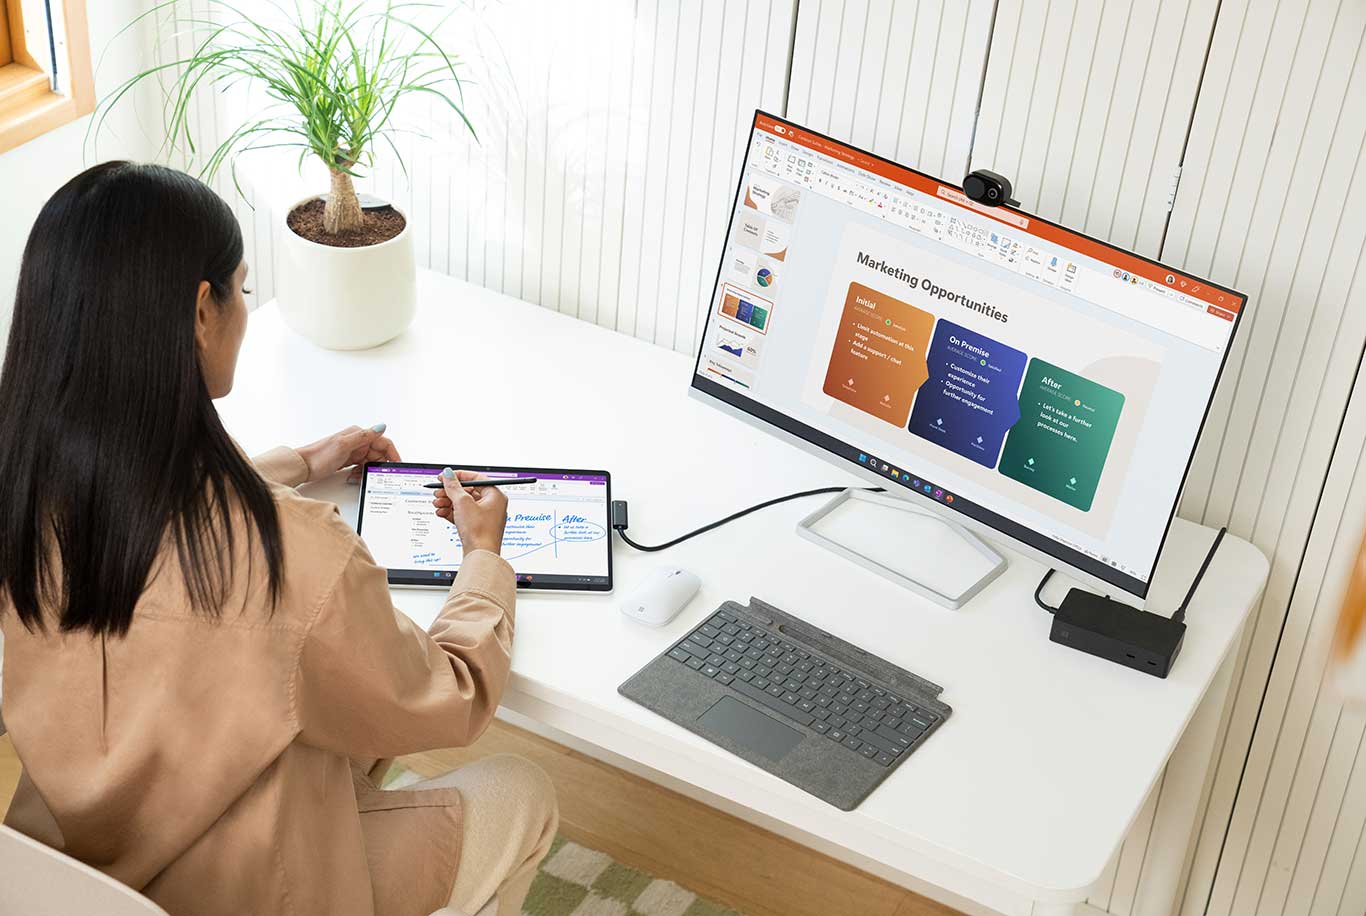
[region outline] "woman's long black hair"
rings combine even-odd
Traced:
[[[246,518],[250,557],[259,548],[268,567],[271,604],[278,597],[283,554],[276,507],[268,488],[224,430],[205,384],[195,337],[198,284],[207,280],[215,300],[226,304],[244,251],[240,229],[231,210],[212,190],[186,174],[158,166],[109,161],[83,172],[57,191],[41,210],[24,251],[0,389],[0,588],[26,627],[44,629],[48,613],[64,630],[123,636],[164,545],[174,544],[193,609],[217,616],[235,579],[233,517]]]

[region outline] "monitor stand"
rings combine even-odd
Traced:
[[[850,487],[797,524],[797,534],[924,597],[950,609],[958,609],[1005,570],[1008,560],[967,528],[932,511],[919,508],[905,499]]]

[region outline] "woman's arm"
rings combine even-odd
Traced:
[[[392,606],[385,570],[376,564],[360,541],[305,639],[296,675],[298,723],[304,743],[357,758],[386,758],[428,749],[468,744],[478,737],[491,721],[508,678],[514,623],[515,577],[510,566],[494,553],[480,549],[467,554],[441,613],[427,633]]]
[[[278,447],[252,459],[259,473],[267,480],[293,488],[311,480],[317,480],[344,468],[353,467],[352,477],[358,476],[360,466],[369,461],[397,461],[401,459],[393,441],[383,435],[387,424],[380,423],[368,428],[353,426],[306,446],[298,448]]]
[[[468,493],[456,479],[478,477],[474,472],[442,472],[450,483],[432,500],[438,515],[457,526],[464,552],[460,571],[437,620],[425,633],[391,605],[386,574],[358,538],[344,570],[311,624],[303,644],[296,676],[296,709],[301,738],[307,743],[355,758],[385,758],[432,748],[467,744],[479,736],[492,718],[509,676],[516,583],[512,568],[497,555],[506,521],[507,496],[494,487]]]

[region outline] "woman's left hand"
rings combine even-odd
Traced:
[[[347,480],[353,483],[359,480],[361,467],[364,463],[374,461],[397,461],[402,460],[393,442],[384,435],[386,424],[380,423],[368,428],[353,426],[296,450],[306,463],[308,470],[308,481],[315,481],[348,467],[353,468]]]

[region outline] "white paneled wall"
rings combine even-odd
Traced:
[[[1366,236],[1366,68],[1366,6],[1355,0],[1283,0],[1279,4],[1225,0],[1221,10],[1164,254],[1167,259],[1247,291],[1252,303],[1188,485],[1183,514],[1221,525],[1259,545],[1272,559],[1271,580],[1249,629],[1209,806],[1201,831],[1184,912],[1219,914],[1305,912],[1312,894],[1290,893],[1290,882],[1322,864],[1310,853],[1328,840],[1305,832],[1312,801],[1303,795],[1330,774],[1322,789],[1332,798],[1356,755],[1329,757],[1333,738],[1322,731],[1316,695],[1323,654],[1311,635],[1333,611],[1334,580],[1321,570],[1348,492],[1340,485],[1319,493],[1331,462],[1356,462],[1359,450],[1341,429],[1366,337],[1365,282],[1359,268]],[[1355,844],[1366,821],[1358,809],[1336,825]],[[1337,912],[1336,904],[1319,901],[1312,912]],[[1366,877],[1366,855],[1355,868]],[[1339,912],[1360,916],[1362,907]]]
[[[1000,0],[972,156],[972,168],[991,168],[1012,178],[1024,209],[1154,258],[1159,252],[1167,222],[1172,183],[1180,162],[1219,0]]]
[[[907,165],[956,182],[965,174],[990,35],[994,0],[803,0],[799,6],[787,113],[793,120]]]

